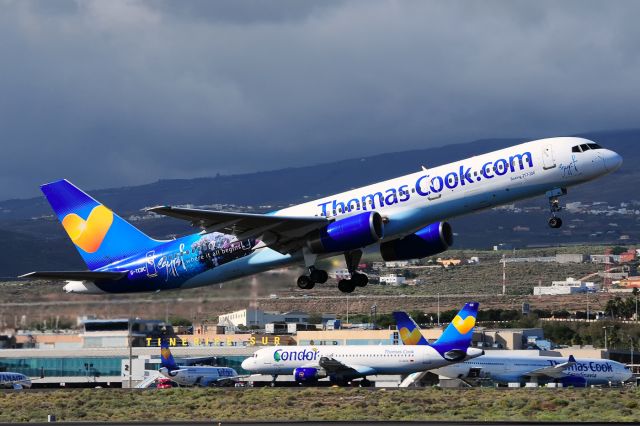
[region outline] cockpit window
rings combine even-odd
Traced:
[[[577,153],[578,153],[582,152],[580,148],[581,147],[577,145],[572,147],[572,152]]]
[[[588,145],[589,144],[581,144],[580,147],[581,148],[583,152],[588,150],[590,149]]]
[[[587,144],[590,149],[601,149],[603,148],[599,145],[595,143],[590,143],[592,144]]]

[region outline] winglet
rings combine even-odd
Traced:
[[[570,355],[568,361],[570,363],[576,363],[576,360],[574,356],[572,355]]]
[[[424,338],[417,323],[413,320],[409,314],[403,311],[396,311],[392,313],[396,322],[399,335],[404,345],[429,345],[428,340]]]

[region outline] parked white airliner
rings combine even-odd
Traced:
[[[400,346],[396,345],[316,346],[291,346],[262,348],[255,352],[253,356],[243,361],[242,368],[252,373],[272,375],[275,379],[279,375],[293,375],[296,381],[303,383],[312,383],[327,376],[332,383],[345,384],[354,379],[362,378],[361,386],[371,385],[367,377],[382,374],[406,374],[438,368],[474,358],[484,354],[483,350],[469,347],[473,333],[479,304],[476,302],[467,303],[445,330],[440,338],[431,345]]]
[[[543,195],[549,199],[550,213],[549,225],[554,229],[561,226],[559,197],[567,193],[567,188],[592,180],[618,169],[622,163],[621,156],[589,140],[575,137],[560,137],[533,141],[436,167],[265,214],[225,212],[165,206],[150,208],[153,212],[189,221],[205,231],[165,242],[152,239],[67,181],[63,180],[43,185],[42,190],[88,267],[88,271],[45,271],[29,273],[24,276],[68,281],[66,292],[95,293],[121,293],[197,287],[218,283],[283,266],[303,262],[309,273],[299,277],[297,283],[303,290],[328,280],[327,272],[314,267],[318,258],[344,254],[351,278],[339,281],[339,290],[349,293],[368,282],[367,276],[356,271],[364,247],[377,244],[385,261],[421,258],[445,251],[452,243],[452,230],[446,219],[531,197]]]
[[[172,380],[180,386],[200,386],[205,387],[234,386],[238,379],[238,374],[233,368],[227,367],[201,366],[181,366],[177,365],[171,353],[167,339],[161,340],[161,367],[159,372],[166,377]]]

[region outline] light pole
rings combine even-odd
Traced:
[[[586,294],[587,300],[587,322],[591,321],[590,320],[590,314],[589,297],[589,292],[588,289]]]
[[[605,351],[608,351],[607,334],[607,326],[602,327],[604,330],[604,346]]]
[[[437,293],[437,319],[438,327],[440,324],[440,293]]]
[[[133,388],[132,387],[132,321],[129,317],[128,332],[129,354],[129,389]]]

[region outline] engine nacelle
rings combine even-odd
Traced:
[[[299,383],[306,382],[315,382],[321,378],[326,377],[326,375],[323,370],[317,368],[311,367],[299,367],[294,370],[294,380]]]
[[[379,241],[384,235],[382,218],[379,213],[373,211],[371,212],[365,212],[341,219],[334,222],[319,230],[313,232],[307,241],[307,244],[312,253],[318,254],[325,253],[350,251],[361,248]]]
[[[417,259],[440,253],[447,250],[453,243],[453,235],[451,225],[447,222],[437,222],[427,226],[412,234],[402,238],[382,243],[380,247],[382,258],[386,261]]]

